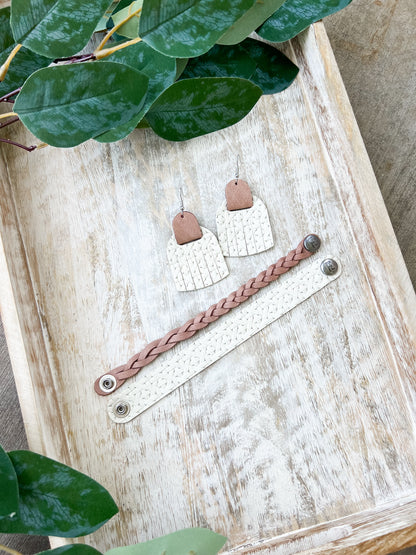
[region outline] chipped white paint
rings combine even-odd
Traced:
[[[190,291],[210,286],[226,277],[229,272],[216,237],[212,232],[201,226],[202,236],[200,239],[181,245],[177,243],[174,234],[169,240],[167,248],[167,256],[175,284],[178,291]]]
[[[35,427],[34,406],[40,432],[30,444],[94,477],[110,490],[121,509],[119,515],[85,541],[104,552],[113,546],[136,543],[186,526],[207,526],[229,537],[227,548],[242,552],[250,546],[259,553],[292,553],[292,538],[306,538],[312,530],[327,531],[316,544],[298,543],[311,553],[335,553],[334,543],[352,552],[389,553],[415,540],[416,454],[415,297],[322,26],[317,25],[287,46],[287,53],[300,67],[300,74],[288,91],[263,98],[244,121],[224,131],[183,143],[168,143],[143,130],[114,146],[91,142],[71,150],[47,149],[28,154],[4,144],[0,150],[0,229],[5,259],[0,271],[8,274],[0,301],[25,419]],[[343,264],[342,276],[199,374],[131,422],[120,427],[110,420],[105,410],[108,400],[93,394],[94,378],[126,360],[146,344],[238,287],[296,245],[310,231],[322,236],[324,252],[336,252]],[[206,228],[215,230],[215,216],[232,152],[240,153],[245,175],[267,205],[276,246],[255,256],[228,259],[230,275],[210,287],[187,293],[176,292],[166,260],[166,245],[171,234],[171,213],[181,185],[189,205]],[[20,126],[6,128],[9,137],[29,145],[35,141]],[[350,536],[333,541],[333,529],[341,525],[339,519],[353,528]],[[367,510],[372,514],[363,524],[361,516]]]
[[[320,269],[323,260],[333,256],[318,256],[312,261],[308,260],[303,263],[303,268],[297,268],[262,290],[242,305],[221,318],[189,340],[178,344],[175,348],[144,368],[109,401],[108,414],[116,423],[124,423],[128,422],[204,370],[257,333],[337,278],[341,272],[341,264],[338,260],[338,271],[332,276],[324,275]],[[117,414],[116,408],[119,403],[127,403],[129,410],[128,414],[122,417]]]
[[[253,207],[246,209],[231,211],[228,210],[226,201],[225,200],[218,210],[216,219],[218,238],[224,256],[235,257],[251,255],[259,253],[269,249],[273,246],[273,236],[266,206],[259,198],[253,195]]]

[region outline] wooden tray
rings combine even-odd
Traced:
[[[182,144],[167,143],[148,131],[138,131],[121,143],[107,146],[92,142],[71,150],[46,149],[30,155],[5,145],[1,150],[1,308],[30,446],[88,473],[109,488],[120,507],[120,514],[86,541],[100,549],[146,540],[188,526],[207,526],[229,537],[228,548],[239,552],[290,553],[387,553],[416,542],[415,355],[415,297],[322,24],[318,24],[287,46],[287,53],[301,68],[295,84],[279,96],[265,97],[245,120],[232,128]],[[96,396],[92,389],[94,379],[173,327],[210,305],[295,246],[302,236],[313,231],[321,236],[327,250],[340,258],[344,269],[341,277],[128,424],[116,425],[106,417],[107,399]],[[215,231],[215,210],[223,198],[223,186],[233,174],[236,153],[242,156],[242,175],[268,206],[275,237],[275,248],[258,256],[229,260],[230,277],[203,291],[179,294],[175,291],[164,259],[171,219],[178,207],[178,188],[183,185],[187,208],[197,214],[201,224]],[[34,139],[18,128],[15,137],[29,145]]]

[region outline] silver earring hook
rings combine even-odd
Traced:
[[[240,156],[241,155],[237,154],[236,167],[235,178],[237,182],[239,178],[239,164]]]
[[[184,214],[184,205],[183,194],[183,190],[181,186],[179,189],[180,205],[180,210],[183,218]]]

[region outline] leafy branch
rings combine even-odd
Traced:
[[[61,463],[29,451],[14,451],[7,453],[0,447],[0,490],[3,494],[0,498],[0,532],[48,535],[63,537],[76,537],[89,534],[97,529],[118,512],[118,508],[109,493],[99,484],[87,476]],[[193,552],[197,555],[216,555],[226,541],[225,537],[203,528],[189,528],[137,545],[119,547],[109,550],[105,555],[161,555],[167,551],[172,555],[188,555]],[[84,544],[70,544],[43,552],[37,555],[102,555],[97,549]],[[0,544],[0,550],[12,555],[23,555],[17,551]]]
[[[180,0],[120,0],[111,3],[107,0],[71,0],[70,8],[66,0],[54,0],[50,10],[51,0],[11,0],[11,7],[0,10],[0,102],[14,103],[13,112],[38,139],[52,146],[72,147],[92,138],[100,142],[112,142],[124,138],[136,128],[149,126],[159,135],[167,140],[182,141],[226,127],[242,119],[253,107],[262,94],[275,94],[287,88],[295,79],[298,69],[289,59],[268,43],[248,37],[254,30],[263,38],[273,42],[290,39],[311,23],[346,6],[351,0],[258,0],[236,0],[226,3],[221,0],[197,0],[184,6]],[[81,53],[95,33],[105,30],[105,34],[97,48],[90,53]],[[0,127],[6,127],[17,120],[13,119]],[[17,144],[9,138],[0,141]],[[16,145],[31,151],[35,148]]]

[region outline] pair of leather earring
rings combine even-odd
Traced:
[[[194,214],[184,210],[181,194],[181,210],[172,221],[173,235],[168,243],[167,254],[177,291],[190,291],[209,286],[226,277],[229,273],[224,257],[237,257],[251,255],[267,250],[273,246],[273,238],[267,209],[264,203],[257,197],[252,194],[248,183],[238,178],[238,170],[236,177],[227,184],[225,190],[225,200],[218,210],[216,217],[218,240],[212,232],[205,228],[200,226]]]

